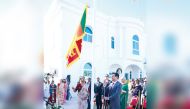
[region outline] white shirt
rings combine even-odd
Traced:
[[[112,82],[112,89],[116,83],[118,80],[114,82]]]
[[[48,97],[47,98],[50,96],[49,89],[50,85],[48,84],[44,84],[44,97]]]

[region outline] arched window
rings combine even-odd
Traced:
[[[128,77],[128,73],[125,73],[125,77],[127,81],[129,78]]]
[[[92,33],[93,35],[92,29],[88,26],[86,26],[85,29],[85,36],[83,38],[84,41],[88,42],[92,42]]]
[[[133,42],[133,54],[135,55],[139,55],[139,39],[137,35],[134,35],[132,40]]]
[[[84,66],[84,70],[83,68],[84,72],[84,76],[86,76],[91,77],[92,73],[92,65],[90,63],[86,63]]]
[[[114,37],[111,37],[111,48],[114,49],[115,48],[114,41]]]

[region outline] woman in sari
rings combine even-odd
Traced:
[[[81,89],[79,93],[78,91],[78,109],[87,109],[88,105],[87,101],[88,97],[88,87],[86,83],[85,84],[85,79],[84,76],[81,80],[82,89]]]
[[[64,82],[66,81],[63,80],[62,79],[58,85],[57,90],[58,100],[58,104],[59,106],[64,104],[65,102],[66,91],[67,85],[66,87]]]
[[[50,85],[49,91],[50,95],[49,100],[51,103],[56,103],[56,84],[55,86],[53,79]]]
[[[63,79],[63,85],[64,83],[63,88],[64,89],[63,91],[64,99],[64,103],[66,101],[67,91],[68,86],[66,80],[67,79]]]
[[[121,93],[120,98],[121,109],[126,109],[127,105],[128,97],[128,84],[125,78],[126,77],[122,78],[121,83],[122,81],[122,89]]]

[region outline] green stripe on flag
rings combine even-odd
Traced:
[[[81,21],[80,25],[81,23],[82,30],[84,33],[85,29],[86,17],[86,7],[82,17]]]

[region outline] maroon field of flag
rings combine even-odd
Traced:
[[[80,57],[81,52],[82,48],[82,43],[83,37],[85,34],[86,17],[87,10],[87,6],[86,6],[84,11],[79,25],[76,32],[72,42],[66,55],[67,65],[67,67],[69,67],[79,59]]]

